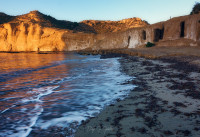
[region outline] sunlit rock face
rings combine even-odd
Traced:
[[[86,24],[92,27],[93,29],[94,27],[95,32],[100,33],[116,32],[125,31],[131,28],[143,27],[148,25],[148,23],[147,22],[142,20],[139,18],[128,18],[130,19],[126,19],[118,21],[103,21],[91,20],[87,20],[80,22]]]
[[[152,25],[148,25],[147,21],[143,21],[139,18],[132,18],[119,21],[102,21],[88,20],[80,22],[81,23],[66,21],[60,21],[50,16],[45,15],[37,11],[33,11],[27,14],[19,16],[9,16],[0,12],[0,51],[12,52],[21,51],[62,51],[85,50],[115,49],[124,48],[136,48],[144,45],[148,42],[154,43],[158,46],[196,46],[200,44],[200,14],[186,16],[174,18],[164,22],[157,23]]]
[[[3,25],[0,29],[0,51],[55,51],[53,50],[61,51],[64,49],[65,45],[63,41],[61,40],[63,32],[59,30],[50,28],[44,28],[37,24],[30,23],[26,23],[22,22],[23,23],[9,23],[3,24]]]
[[[79,23],[67,21],[60,21],[50,16],[45,15],[37,11],[31,11],[30,13],[15,17],[4,14],[0,14],[1,21],[0,28],[0,51],[14,52],[17,51],[69,51],[73,50],[94,49],[103,49],[118,48],[122,48],[127,46],[127,40],[123,40],[127,38],[119,37],[120,33],[110,34],[106,34],[109,32],[119,32],[127,30],[127,29],[147,25],[147,23],[138,18],[127,19],[120,21],[94,21],[90,20],[81,22]],[[105,34],[98,34],[100,33],[107,33]]]
[[[33,11],[28,14],[23,15],[14,17],[11,21],[7,22],[7,20],[4,20],[5,23],[0,25],[0,51],[13,51],[11,52],[20,51],[55,51],[53,50],[61,51],[63,50],[65,45],[63,41],[61,39],[64,32],[58,29],[53,27],[49,21],[45,21],[45,19],[43,18],[41,13],[37,11]]]

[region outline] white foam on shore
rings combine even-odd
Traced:
[[[86,120],[86,117],[80,115],[82,114],[78,112],[74,112],[74,113],[69,114],[63,117],[55,118],[47,121],[43,123],[41,120],[42,123],[39,123],[39,125],[41,124],[40,128],[45,129],[46,129],[52,126],[56,126],[54,125],[61,127],[67,127],[70,123],[77,122],[80,124],[82,120]]]
[[[93,117],[97,115],[104,107],[112,103],[118,98],[123,99],[124,95],[126,96],[129,92],[132,89],[136,87],[132,84],[122,85],[122,82],[124,82],[127,80],[133,79],[132,77],[122,74],[119,70],[119,66],[120,66],[119,62],[115,59],[108,59],[108,62],[96,67],[86,72],[80,73],[77,75],[70,77],[69,81],[71,82],[73,86],[77,86],[78,87],[74,89],[69,89],[71,90],[67,93],[75,93],[77,98],[73,98],[74,101],[82,104],[87,107],[87,109],[79,110],[72,111],[64,113],[60,116],[58,118],[54,118],[46,120],[40,119],[38,120],[36,125],[35,126],[42,129],[47,129],[54,126],[59,127],[65,127],[69,126],[70,123],[77,122],[80,124],[82,120],[85,120],[89,118],[89,117]],[[87,85],[88,87],[83,88],[85,89],[83,90],[78,88]],[[91,76],[96,76],[95,79],[93,77],[91,80]],[[86,84],[86,85],[81,85],[81,82],[84,84]],[[69,79],[65,79],[66,82]],[[80,83],[77,83],[78,80]],[[74,68],[77,69],[79,68]],[[103,70],[101,69],[104,68]]]
[[[23,126],[16,127],[17,133],[13,133],[12,131],[8,131],[6,132],[7,134],[0,133],[0,136],[17,137],[25,137],[29,135],[32,130],[32,128],[36,123],[39,117],[42,113],[43,111],[42,102],[41,98],[50,94],[54,92],[53,90],[57,88],[59,86],[55,86],[51,87],[44,87],[36,89],[31,90],[33,91],[28,91],[34,94],[36,96],[28,98],[21,100],[21,103],[25,104],[23,103],[34,102],[35,104],[35,108],[30,112],[28,112],[32,115],[31,116],[30,120],[29,125],[25,126],[26,125],[20,124]],[[13,106],[9,108],[8,108],[2,112],[0,113],[3,113],[11,108],[15,107],[17,105],[15,105]],[[34,113],[36,114],[31,114]]]
[[[71,126],[72,125],[81,123],[81,121],[95,116],[106,106],[112,103],[118,99],[123,99],[129,92],[129,91],[135,87],[134,85],[125,82],[134,78],[123,74],[120,71],[120,64],[117,59],[99,59],[99,57],[95,57],[91,56],[91,58],[89,58],[68,64],[72,68],[68,70],[67,75],[63,78],[59,79],[59,83],[52,81],[47,84],[57,84],[61,86],[50,86],[32,89],[31,91],[26,92],[24,98],[18,101],[16,105],[16,109],[18,107],[20,111],[13,111],[17,113],[22,114],[27,113],[26,117],[19,117],[22,118],[15,122],[11,130],[9,129],[0,135],[4,136],[17,137],[25,137],[31,135],[42,129],[50,129],[55,127],[59,127],[63,128],[67,127],[72,128],[73,131],[77,129]],[[12,108],[9,108],[3,112],[5,112]]]
[[[7,108],[0,113],[2,114],[11,109],[12,108],[13,108],[17,105],[12,105],[11,107]]]

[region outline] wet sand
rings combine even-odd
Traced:
[[[131,49],[120,49],[102,50],[96,50],[92,51],[88,50],[82,51],[77,52],[80,54],[84,54],[88,55],[91,54],[93,55],[98,54],[102,54],[107,56],[111,55],[112,57],[115,56],[119,56],[119,54],[124,55],[136,56],[151,59],[157,59],[163,57],[167,57],[172,56],[170,57],[177,56],[200,56],[200,46],[192,47],[188,46],[178,47],[176,46],[172,47],[162,46],[164,47],[159,47],[155,46],[155,47],[148,48],[144,47],[135,48]],[[110,54],[111,53],[113,54]]]
[[[198,49],[185,47],[185,49],[179,48],[165,49],[167,50],[161,49],[155,50],[154,48],[146,50],[137,51],[137,55],[145,56],[143,55],[149,55],[144,58],[133,56],[125,56],[120,60],[122,72],[135,78],[135,79],[127,82],[136,85],[137,87],[131,91],[128,97],[123,100],[116,100],[116,103],[107,107],[96,117],[82,122],[82,125],[78,129],[75,135],[77,137],[118,137],[135,137],[146,136],[144,137],[165,136],[200,136],[200,58],[198,53],[200,53]],[[135,53],[130,50],[125,50],[127,52],[131,52],[128,54]],[[111,57],[114,55],[108,54],[106,56]]]

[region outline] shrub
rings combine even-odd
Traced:
[[[198,2],[196,2],[190,14],[190,15],[194,14],[198,14],[200,10],[200,3]]]
[[[155,44],[150,42],[149,41],[146,45],[146,47],[151,47],[155,46]]]

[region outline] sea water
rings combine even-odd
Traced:
[[[107,105],[111,104],[117,99],[121,99],[125,97],[134,86],[125,81],[133,79],[120,71],[120,67],[119,58],[100,59],[100,56],[86,56],[75,54],[45,54],[23,53],[0,53],[0,131],[0,136],[22,137],[31,136],[44,136],[55,135],[72,136],[78,126],[82,121],[95,116]]]

